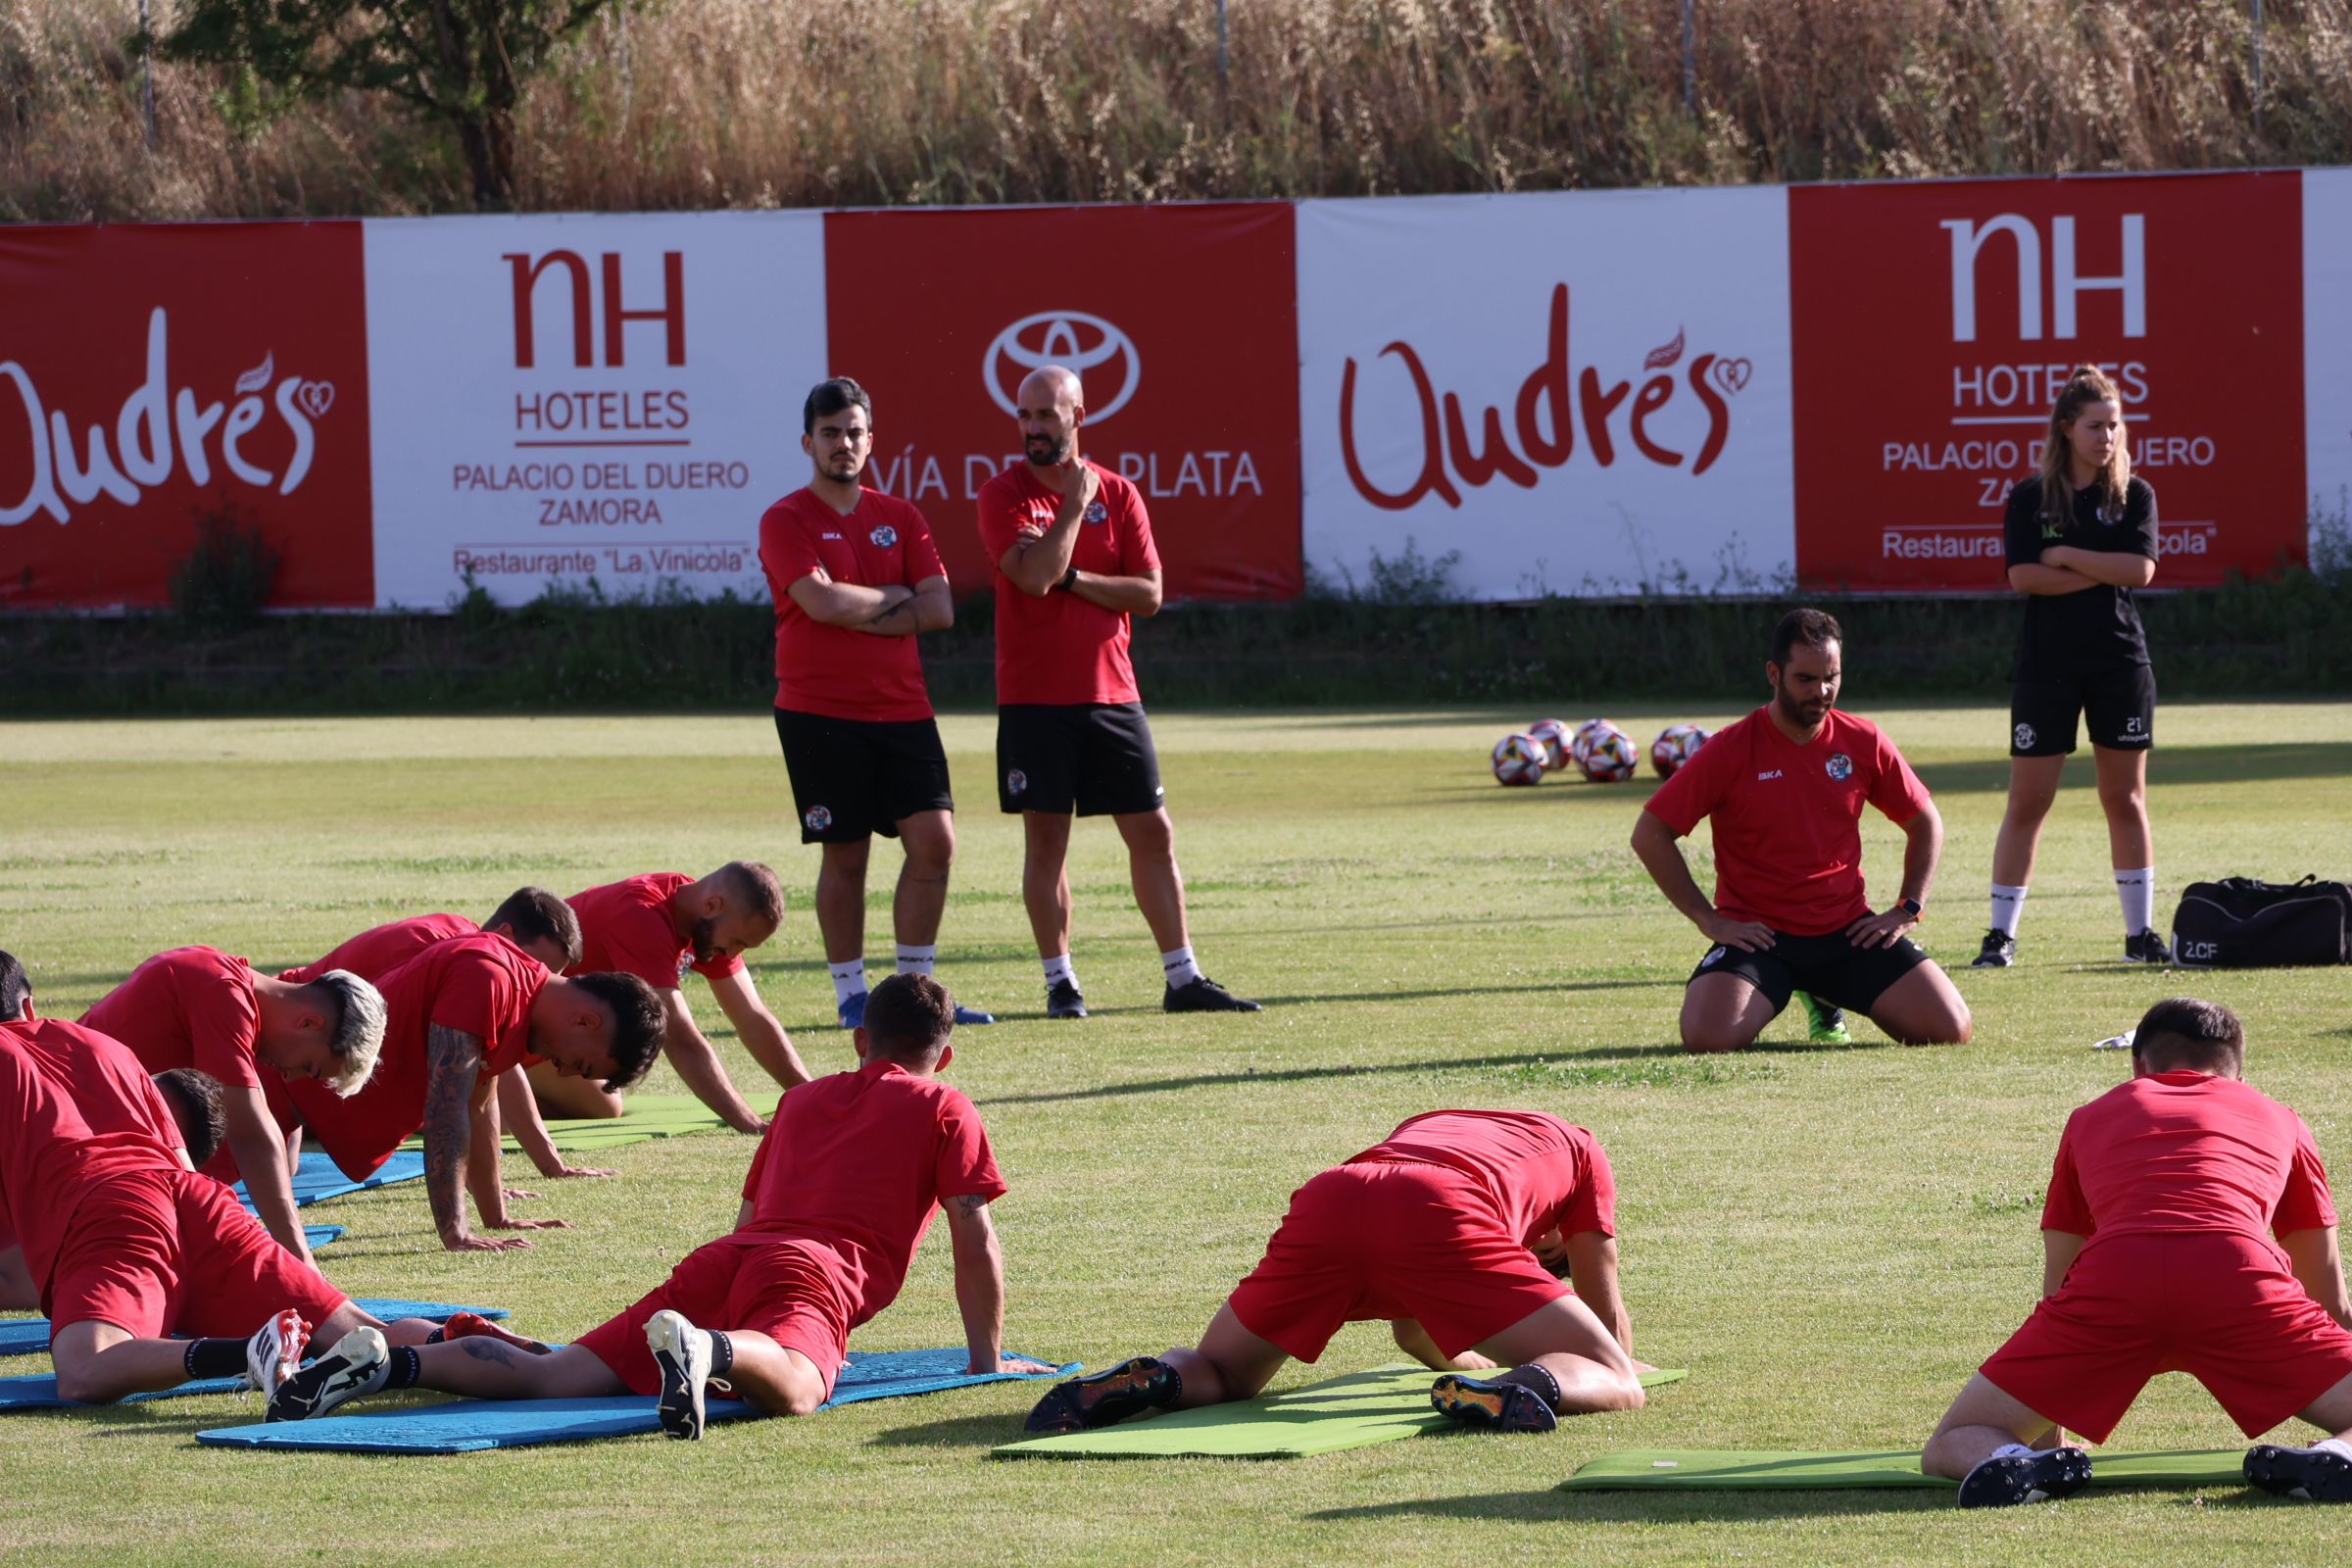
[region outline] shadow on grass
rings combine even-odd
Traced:
[[[1019,1409],[962,1416],[893,1427],[867,1439],[868,1447],[928,1447],[988,1448],[1032,1435],[1024,1433],[1021,1426],[1029,1404],[1025,1401]],[[1041,1382],[1035,1394],[1052,1385]]]

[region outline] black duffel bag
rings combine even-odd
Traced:
[[[2176,963],[2187,967],[2261,967],[2339,964],[2352,960],[2352,886],[2308,875],[2293,884],[2274,884],[2243,876],[2191,884],[2183,891],[2173,921],[2172,945]]]

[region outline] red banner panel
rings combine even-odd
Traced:
[[[2260,575],[2307,555],[2299,183],[2289,172],[1797,187],[1789,193],[1798,578],[1809,587],[1908,590],[1992,590],[2005,588],[2001,526],[2007,488],[2036,468],[2055,394],[2078,363],[2099,364],[2121,386],[2135,470],[2156,488],[2161,528],[2160,588],[2217,584],[2230,569]]]
[[[172,572],[195,543],[199,515],[223,514],[257,525],[283,556],[272,598],[279,605],[369,608],[374,604],[362,229],[358,222],[0,227],[0,605],[59,609],[166,604]]]
[[[824,233],[831,371],[858,379],[876,400],[874,458],[867,481],[923,508],[959,597],[989,585],[991,568],[977,538],[973,501],[985,480],[1020,457],[1013,392],[1030,368],[1059,363],[1080,372],[1089,405],[1081,452],[1134,481],[1150,509],[1169,598],[1272,599],[1295,597],[1301,588],[1294,211],[1288,203],[829,213]]]

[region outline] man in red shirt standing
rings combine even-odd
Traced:
[[[376,1332],[357,1330],[281,1388],[268,1409],[272,1421],[322,1415],[358,1396],[412,1386],[493,1398],[587,1397],[620,1393],[659,1395],[662,1427],[674,1439],[702,1436],[708,1388],[731,1392],[774,1415],[808,1415],[829,1396],[852,1332],[894,1300],[935,1210],[946,1206],[972,1373],[1045,1371],[1041,1364],[1002,1354],[1004,1271],[988,1204],[1006,1191],[975,1106],[934,1074],[952,1059],[953,1001],[931,976],[892,975],[872,991],[856,1043],[862,1066],[805,1085],[784,1097],[748,1174],[736,1229],[687,1255],[661,1286],[624,1312],[550,1354],[534,1355],[485,1338],[397,1351]]]
[[[1397,1347],[1446,1374],[1431,1389],[1434,1406],[1464,1426],[1498,1431],[1552,1431],[1560,1414],[1640,1408],[1645,1401],[1618,1280],[1613,1175],[1597,1139],[1554,1115],[1523,1111],[1441,1110],[1408,1118],[1385,1140],[1298,1188],[1261,1261],[1215,1315],[1199,1346],[1137,1358],[1051,1389],[1026,1420],[1029,1431],[1063,1432],[1099,1428],[1150,1409],[1192,1407],[1252,1397],[1292,1356],[1312,1363],[1344,1322],[1387,1318]]]
[[[857,1027],[867,992],[864,958],[865,888],[872,835],[899,838],[905,854],[893,905],[898,972],[933,974],[955,843],[949,772],[914,638],[954,624],[950,585],[926,520],[916,506],[859,484],[873,439],[871,397],[854,379],[839,377],[819,383],[805,400],[803,448],[813,464],[810,484],[769,507],[760,522],[760,551],[775,606],[776,724],[805,843],[822,847],[814,906],[843,1027]],[[958,1007],[959,1024],[994,1023],[983,1010]]]
[[[220,1081],[227,1129],[224,1156],[211,1173],[225,1181],[243,1180],[259,1217],[270,1233],[298,1259],[311,1257],[290,1187],[294,1157],[268,1102],[262,1068],[283,1080],[315,1080],[331,1096],[356,1094],[373,1069],[384,1029],[384,1002],[367,979],[333,967],[291,982],[256,973],[245,959],[197,945],[155,955],[82,1015],[82,1024],[126,1046],[150,1072],[192,1067]]]
[[[648,985],[629,973],[589,973],[559,978],[501,936],[481,932],[434,943],[383,977],[387,1021],[377,1070],[361,1094],[341,1101],[307,1079],[289,1086],[294,1109],[340,1170],[357,1180],[374,1171],[410,1135],[423,1131],[426,1196],[443,1245],[453,1251],[528,1247],[525,1239],[477,1236],[466,1224],[463,1193],[470,1189],[486,1230],[561,1227],[562,1221],[516,1219],[506,1213],[496,1138],[470,1149],[478,1113],[487,1106],[499,1074],[538,1056],[564,1076],[600,1077],[612,1092],[645,1074],[661,1042],[662,1006]]]
[[[1836,620],[1818,610],[1788,612],[1777,625],[1765,670],[1773,701],[1721,731],[1651,796],[1633,832],[1632,846],[1669,902],[1713,943],[1686,987],[1680,1036],[1691,1052],[1730,1052],[1749,1045],[1799,990],[1834,1007],[1866,1013],[1889,1036],[1905,1044],[1968,1042],[1973,1024],[1968,1007],[1943,972],[1904,934],[1919,921],[1941,849],[1942,823],[1927,790],[1878,726],[1837,710],[1842,636]],[[1907,840],[1900,896],[1886,913],[1872,912],[1865,895],[1858,817],[1867,803],[1901,827]],[[1676,844],[1703,818],[1711,818],[1718,886],[1712,902],[1701,893]]]
[[[2309,1128],[2296,1113],[2242,1083],[2244,1031],[2229,1008],[2194,999],[2170,999],[2150,1008],[2132,1034],[2132,1079],[2073,1112],[2060,1141],[2041,1224],[2045,1246],[2044,1296],[2027,1321],[1964,1388],[1922,1453],[1922,1470],[1958,1480],[1963,1508],[2061,1498],[2087,1484],[2093,1463],[2082,1448],[2058,1441],[2067,1429],[2103,1443],[2147,1382],[2162,1371],[2190,1372],[2251,1439],[2296,1414],[2330,1435],[2310,1448],[2257,1444],[2243,1461],[2246,1480],[2267,1492],[2305,1499],[2352,1503],[2352,1320],[2325,1166]]]
[[[770,940],[781,922],[784,893],[772,870],[760,862],[735,860],[699,879],[677,872],[650,873],[586,890],[566,900],[579,921],[582,949],[567,975],[607,972],[633,975],[652,988],[663,1011],[662,1050],[691,1092],[738,1132],[759,1134],[765,1124],[736,1089],[711,1044],[696,1024],[680,988],[688,970],[704,975],[724,1014],[755,1060],[785,1088],[810,1078],[782,1026],[755,990],[740,955]],[[615,1084],[600,1088],[586,1077],[567,1080],[550,1067],[534,1065],[529,1073],[539,1114],[572,1118],[617,1118],[624,1108]]]
[[[1016,403],[1025,458],[988,481],[977,498],[978,531],[996,569],[999,794],[1002,811],[1022,815],[1025,844],[1023,897],[1045,970],[1050,1018],[1084,1018],[1087,1009],[1070,959],[1071,902],[1066,865],[1072,815],[1111,814],[1128,848],[1133,894],[1162,955],[1166,1011],[1257,1011],[1258,1004],[1236,997],[1201,973],[1190,944],[1183,892],[1156,757],[1129,658],[1132,614],[1154,615],[1161,606],[1160,566],[1143,498],[1130,480],[1080,457],[1078,436],[1086,416],[1082,383],[1068,368],[1047,366],[1022,380]]]

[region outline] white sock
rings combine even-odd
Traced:
[[[1201,972],[1195,958],[1193,950],[1189,945],[1161,954],[1166,984],[1173,988],[1180,988],[1201,977]]]
[[[2325,1451],[2352,1463],[2352,1444],[2340,1438],[2329,1437],[2311,1445],[2313,1451]]]
[[[937,950],[936,945],[914,946],[902,943],[897,946],[897,972],[901,974],[918,974],[928,977],[933,975]]]
[[[2128,937],[2153,928],[2153,866],[2137,869],[2113,871]]]
[[[1066,982],[1076,987],[1075,975],[1069,955],[1065,954],[1046,958],[1042,961],[1045,975],[1049,987],[1060,982]]]
[[[2028,890],[2025,885],[2011,886],[1994,883],[1990,889],[1990,929],[2014,938]]]
[[[1987,1458],[1992,1459],[2020,1456],[2031,1456],[2038,1451],[2025,1444],[2013,1442],[1996,1448]]]
[[[863,957],[828,965],[836,992],[838,1004],[846,1004],[852,997],[865,993],[868,989]]]

